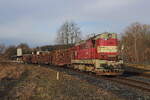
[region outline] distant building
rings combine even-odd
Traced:
[[[23,60],[21,59],[23,54],[22,52],[22,48],[17,48],[17,56],[16,60],[20,62]]]
[[[21,48],[17,48],[17,55],[18,57],[22,56],[22,49]]]

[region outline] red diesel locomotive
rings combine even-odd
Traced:
[[[119,75],[123,74],[124,71],[122,67],[123,61],[118,58],[119,53],[118,52],[118,43],[117,34],[113,33],[102,33],[90,38],[87,40],[82,41],[76,44],[72,47],[67,49],[55,50],[47,52],[41,52],[37,54],[33,54],[26,56],[28,55],[23,56],[23,60],[24,62],[28,62],[42,64],[49,64],[61,66],[66,66],[71,68],[76,69],[83,71],[93,72],[97,74],[98,75]],[[29,59],[24,59],[27,58]],[[29,60],[31,61],[26,61]]]

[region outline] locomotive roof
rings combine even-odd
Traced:
[[[101,37],[102,35],[107,34],[115,34],[117,33],[113,33],[103,32],[105,33],[98,34],[94,36],[89,38],[90,39],[85,40],[81,40],[81,41],[75,44],[76,46],[82,44],[87,42],[85,41],[91,40],[95,40]]]

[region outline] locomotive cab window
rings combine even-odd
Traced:
[[[112,38],[112,34],[108,34],[108,39],[111,39]]]

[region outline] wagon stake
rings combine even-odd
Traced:
[[[59,80],[59,72],[57,72],[56,77],[57,80]]]

